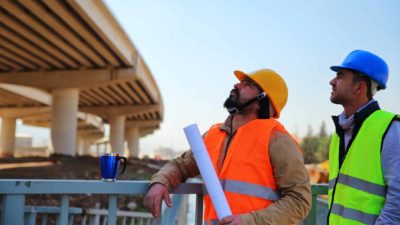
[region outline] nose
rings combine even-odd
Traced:
[[[334,78],[328,83],[332,86],[334,86],[336,83],[336,78]]]
[[[241,83],[240,82],[235,84],[234,83],[234,88],[237,89],[239,89],[241,87]]]

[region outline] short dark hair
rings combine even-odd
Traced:
[[[352,80],[354,84],[354,82],[365,82],[367,86],[367,97],[370,101],[372,98],[372,92],[371,88],[372,84],[371,79],[361,73],[357,71],[352,70],[352,71],[355,75]]]

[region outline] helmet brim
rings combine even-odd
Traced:
[[[236,71],[235,69],[234,74],[239,81],[243,81],[245,78],[249,77],[247,74],[241,71],[237,70]]]
[[[341,66],[331,66],[330,69],[335,72],[338,72],[343,69],[348,69],[355,70],[353,68]]]

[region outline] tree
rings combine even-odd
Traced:
[[[319,133],[319,137],[324,138],[322,137],[326,137],[328,136],[326,130],[326,125],[324,120],[321,124]]]
[[[318,135],[314,135],[312,129],[310,125],[308,125],[308,129],[307,133],[300,145],[303,151],[304,162],[307,164],[314,163],[319,163],[324,161],[328,159],[329,150],[330,136],[327,135],[325,122],[322,122]]]
[[[318,140],[314,137],[313,136],[313,131],[311,126],[309,125],[308,124],[308,129],[306,137],[304,137],[304,138],[300,145],[303,151],[304,162],[307,164],[311,163],[315,163],[317,161],[316,154],[318,146]]]
[[[319,141],[317,152],[317,157],[319,162],[324,162],[322,161],[328,160],[329,155],[329,151],[330,137],[327,133],[326,130],[326,126],[325,121],[323,121],[320,127],[319,138],[318,143]]]

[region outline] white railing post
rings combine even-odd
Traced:
[[[29,207],[24,207],[25,214],[24,215],[24,225],[35,225],[36,223],[37,214],[37,210],[36,207],[28,206]]]
[[[203,223],[203,195],[201,194],[197,194],[196,197],[196,201],[195,218],[195,225],[202,225]]]
[[[24,221],[25,195],[19,194],[5,194],[7,195],[3,195],[2,206],[1,221],[1,225],[23,225]]]
[[[60,213],[57,217],[57,220],[56,225],[68,225],[69,206],[69,196],[67,195],[62,195],[61,200],[61,206]]]
[[[74,215],[72,214],[70,215],[69,216],[69,220],[68,225],[73,225],[74,223],[73,224],[74,220]]]
[[[47,223],[48,215],[46,214],[44,214],[41,221],[41,225],[46,225]]]
[[[117,195],[111,194],[113,195],[109,195],[109,199],[108,214],[108,225],[116,225],[116,221],[117,201]]]

